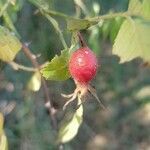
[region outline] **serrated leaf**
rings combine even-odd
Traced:
[[[44,77],[48,80],[62,81],[68,79],[70,76],[68,69],[69,54],[68,50],[63,50],[62,52],[61,50],[61,55],[59,56],[56,55],[41,71],[41,72],[43,76]]]
[[[4,27],[0,26],[0,59],[7,62],[10,61],[12,61],[15,57],[17,53],[18,53],[21,48],[21,44],[19,40],[17,39],[15,35],[8,31],[8,29]]]
[[[8,147],[7,138],[4,132],[3,132],[0,138],[0,150],[8,150]]]
[[[118,55],[120,58],[120,63],[126,62],[131,60],[137,57],[139,57],[143,58],[144,61],[146,61],[150,62],[150,36],[149,38],[150,32],[150,22],[145,22],[142,20],[136,20],[128,21],[130,20],[125,20],[121,27],[117,36],[115,40],[115,42],[113,46],[113,54]]]
[[[78,101],[78,105],[79,105],[81,106],[77,109],[72,118],[69,122],[65,122],[60,128],[58,135],[58,137],[57,142],[60,143],[66,143],[70,141],[77,135],[79,128],[82,123],[83,119],[83,107],[81,103],[81,102],[80,98]]]
[[[29,81],[27,86],[29,90],[34,91],[34,92],[39,91],[39,90],[41,86],[41,76],[39,72],[38,71],[34,73]]]
[[[95,24],[97,22],[93,22],[85,19],[67,19],[67,28],[69,31],[73,31],[86,29],[91,26]]]

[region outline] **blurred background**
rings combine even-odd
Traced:
[[[123,21],[124,20],[118,17],[115,19],[106,21],[90,28],[82,33],[89,46],[97,55],[100,65],[97,76],[95,78],[92,83],[95,87],[100,98],[110,111],[102,110],[96,101],[90,96],[84,105],[84,119],[77,136],[70,142],[64,145],[64,150],[150,150],[150,69],[143,64],[142,60],[136,59],[130,62],[122,64],[119,64],[119,57],[112,55],[112,47],[114,40]],[[0,110],[6,114],[5,119],[5,130],[8,140],[10,150],[55,150],[54,139],[55,133],[51,126],[49,116],[44,107],[44,100],[43,91],[33,92],[27,86],[33,74],[25,71],[15,71],[10,66],[0,62]],[[18,0],[14,6],[9,6],[8,13],[21,37],[22,41],[31,43],[29,46],[34,54],[40,55],[38,59],[41,64],[46,61],[50,61],[56,54],[59,54],[62,49],[62,45],[54,28],[40,13],[36,13],[37,8],[28,1],[24,0]],[[114,12],[118,12],[127,10],[128,4],[128,0],[74,0],[47,0],[50,9],[70,15],[82,18],[87,17],[91,17],[102,14]],[[60,82],[48,81],[49,94],[54,106],[58,109],[61,109],[65,101],[61,96],[61,93],[71,93],[75,87],[72,79],[66,80],[68,81]],[[56,17],[62,30],[68,45],[70,44],[70,34],[65,27],[64,20],[58,17]],[[24,56],[23,52],[19,52],[15,61],[28,66],[32,66],[28,59]],[[58,123],[62,119],[58,113]],[[0,23],[4,23],[2,18],[0,19]],[[80,7],[77,5],[79,3]]]

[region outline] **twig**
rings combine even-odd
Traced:
[[[78,35],[79,41],[81,45],[81,47],[87,47],[87,45],[82,36],[80,32],[78,32]]]
[[[112,19],[116,17],[122,17],[126,18],[134,16],[138,16],[138,14],[134,14],[127,11],[125,12],[121,12],[109,14],[105,14],[105,15],[98,16],[91,18],[87,19],[87,20],[95,22],[98,22],[102,20]]]
[[[108,14],[104,15],[106,14],[99,16],[94,17],[83,19],[81,19],[81,21],[84,20],[92,22],[95,24],[101,22],[99,21],[104,20],[111,19],[117,17],[122,17],[126,18],[134,16],[140,16],[140,14],[136,13],[128,12],[130,11],[126,11],[124,12],[117,12],[110,14]],[[41,11],[42,11],[46,14],[50,15],[51,16],[56,16],[66,19],[78,19],[76,18],[63,13],[47,9],[45,9],[41,4],[40,6],[37,2],[33,2],[29,1],[32,3],[37,6],[40,10]],[[78,0],[74,0],[76,4],[76,2]]]
[[[15,70],[20,70],[18,69],[30,72],[36,72],[38,69],[37,68],[27,67],[12,61],[12,62],[7,63]]]
[[[127,11],[123,12],[117,12],[109,14],[106,14],[94,17],[86,18],[85,19],[81,19],[81,21],[87,21],[91,22],[91,26],[92,25],[99,23],[102,20],[112,19],[117,17],[121,17],[126,18],[134,16],[141,16],[140,14],[131,12],[130,11]],[[39,8],[40,12],[45,12],[43,13],[51,16],[56,16],[66,19],[66,20],[71,19],[78,19],[78,18],[70,16],[66,14],[59,12],[47,9],[46,9],[41,5],[37,2],[29,0],[30,2]],[[74,1],[77,6],[77,2],[79,7],[80,6],[82,5],[80,4],[79,6],[79,1],[81,4],[81,2],[83,3],[82,1],[78,0],[74,0]],[[82,9],[83,11],[83,8]]]
[[[43,77],[42,76],[42,81],[43,89],[45,96],[45,106],[48,110],[50,115],[50,117],[52,121],[52,125],[54,129],[57,129],[57,122],[55,116],[56,111],[54,107],[52,105],[51,99],[50,99],[47,85]],[[32,63],[34,67],[38,69],[38,70],[40,74],[40,67],[35,56],[25,44],[22,44],[22,49],[25,54]]]

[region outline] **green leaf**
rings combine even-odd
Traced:
[[[150,62],[150,26],[150,22],[145,22],[142,20],[125,20],[121,27],[117,36],[115,40],[115,42],[113,46],[113,54],[118,55],[120,58],[120,63],[126,62],[131,60],[137,57],[139,57],[143,58],[144,61],[146,61]]]
[[[62,52],[61,50],[61,55],[59,56],[56,55],[41,71],[41,72],[43,76],[44,77],[48,80],[62,81],[68,79],[70,76],[68,69],[68,63],[70,54],[69,54],[68,50],[63,50]]]
[[[86,29],[95,24],[96,24],[96,22],[85,20],[87,19],[73,19],[69,18],[71,19],[67,19],[67,29],[71,31],[81,30]]]
[[[106,39],[110,33],[111,21],[112,20],[108,20],[106,21],[105,21],[100,29],[101,30],[103,39]]]
[[[17,53],[18,53],[21,48],[21,44],[19,40],[17,39],[15,35],[8,31],[8,29],[4,27],[0,26],[0,59],[7,62],[12,61],[15,57]]]
[[[27,86],[29,90],[34,91],[34,92],[39,91],[39,90],[41,86],[41,76],[39,72],[38,71],[34,73],[29,81]]]
[[[118,33],[122,23],[123,23],[123,18],[121,17],[117,17],[111,21],[110,30],[110,36],[109,34],[111,42],[113,43]]]
[[[71,120],[62,124],[59,131],[58,136],[57,142],[60,143],[66,143],[70,141],[77,135],[79,128],[82,123],[83,119],[83,107],[81,103],[81,101],[82,100],[78,99],[78,105],[80,105],[80,106],[76,111],[73,116]]]

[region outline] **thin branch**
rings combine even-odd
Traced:
[[[18,69],[30,72],[36,72],[38,69],[30,67],[27,67],[12,61],[12,62],[7,63],[15,70],[20,70]]]
[[[36,59],[36,57],[25,44],[22,44],[22,49],[25,54],[30,60],[35,68],[39,69],[39,65]]]
[[[95,22],[93,23],[97,22],[97,23],[101,21],[101,20],[105,20],[110,19],[117,17],[125,17],[125,18],[133,16],[141,16],[138,14],[132,13],[128,11],[124,11],[126,12],[120,12],[108,14],[95,17],[94,17],[83,19],[80,20],[87,20],[91,22]],[[34,5],[35,5],[46,14],[60,17],[66,19],[79,19],[74,17],[73,17],[63,13],[47,9],[45,9],[40,5],[34,3]],[[73,0],[75,1],[77,0]]]
[[[81,8],[82,12],[87,16],[89,15],[89,12],[86,6],[82,0],[74,0],[75,5],[76,5]]]
[[[70,16],[69,16],[66,14],[59,12],[51,10],[44,10],[44,12],[50,15],[56,16],[68,19],[71,18],[69,19],[74,19],[74,17]]]
[[[40,12],[42,11],[47,14],[60,17],[68,19],[66,18],[72,18],[73,20],[74,17],[66,15],[66,14],[59,12],[53,10],[47,9],[37,1],[27,0],[34,5],[38,8],[39,8]]]
[[[132,12],[126,11],[125,12],[113,13],[99,16],[90,18],[82,19],[80,20],[87,20],[94,23],[98,23],[102,20],[113,19],[111,18],[120,17],[126,17],[124,18],[135,16],[140,16],[140,14],[130,13]],[[53,15],[51,16],[56,16],[66,19],[78,19],[78,18],[73,17],[63,13],[47,9],[46,9],[41,5],[40,5],[36,2],[32,2],[32,3],[38,7],[40,11],[42,11],[46,14],[51,15],[49,16]],[[74,0],[75,4],[77,0]],[[29,1],[31,2],[31,0]]]
[[[42,13],[49,21],[54,27],[59,36],[60,41],[61,41],[64,48],[67,49],[68,48],[64,38],[61,30],[57,22],[54,18],[49,15],[46,14],[42,12]]]
[[[127,11],[126,12],[122,12],[109,14],[99,16],[91,18],[87,18],[87,20],[94,22],[98,22],[102,20],[112,19],[116,17],[124,17],[126,18],[137,15],[132,13],[131,13]]]
[[[54,129],[57,129],[57,122],[55,116],[56,111],[54,107],[52,105],[51,98],[50,100],[48,89],[46,82],[42,76],[42,83],[45,96],[45,107],[48,108],[49,113],[52,121],[52,125]],[[25,54],[27,57],[32,63],[34,67],[38,69],[38,70],[40,74],[40,67],[36,58],[30,50],[25,44],[22,44],[22,49]]]

